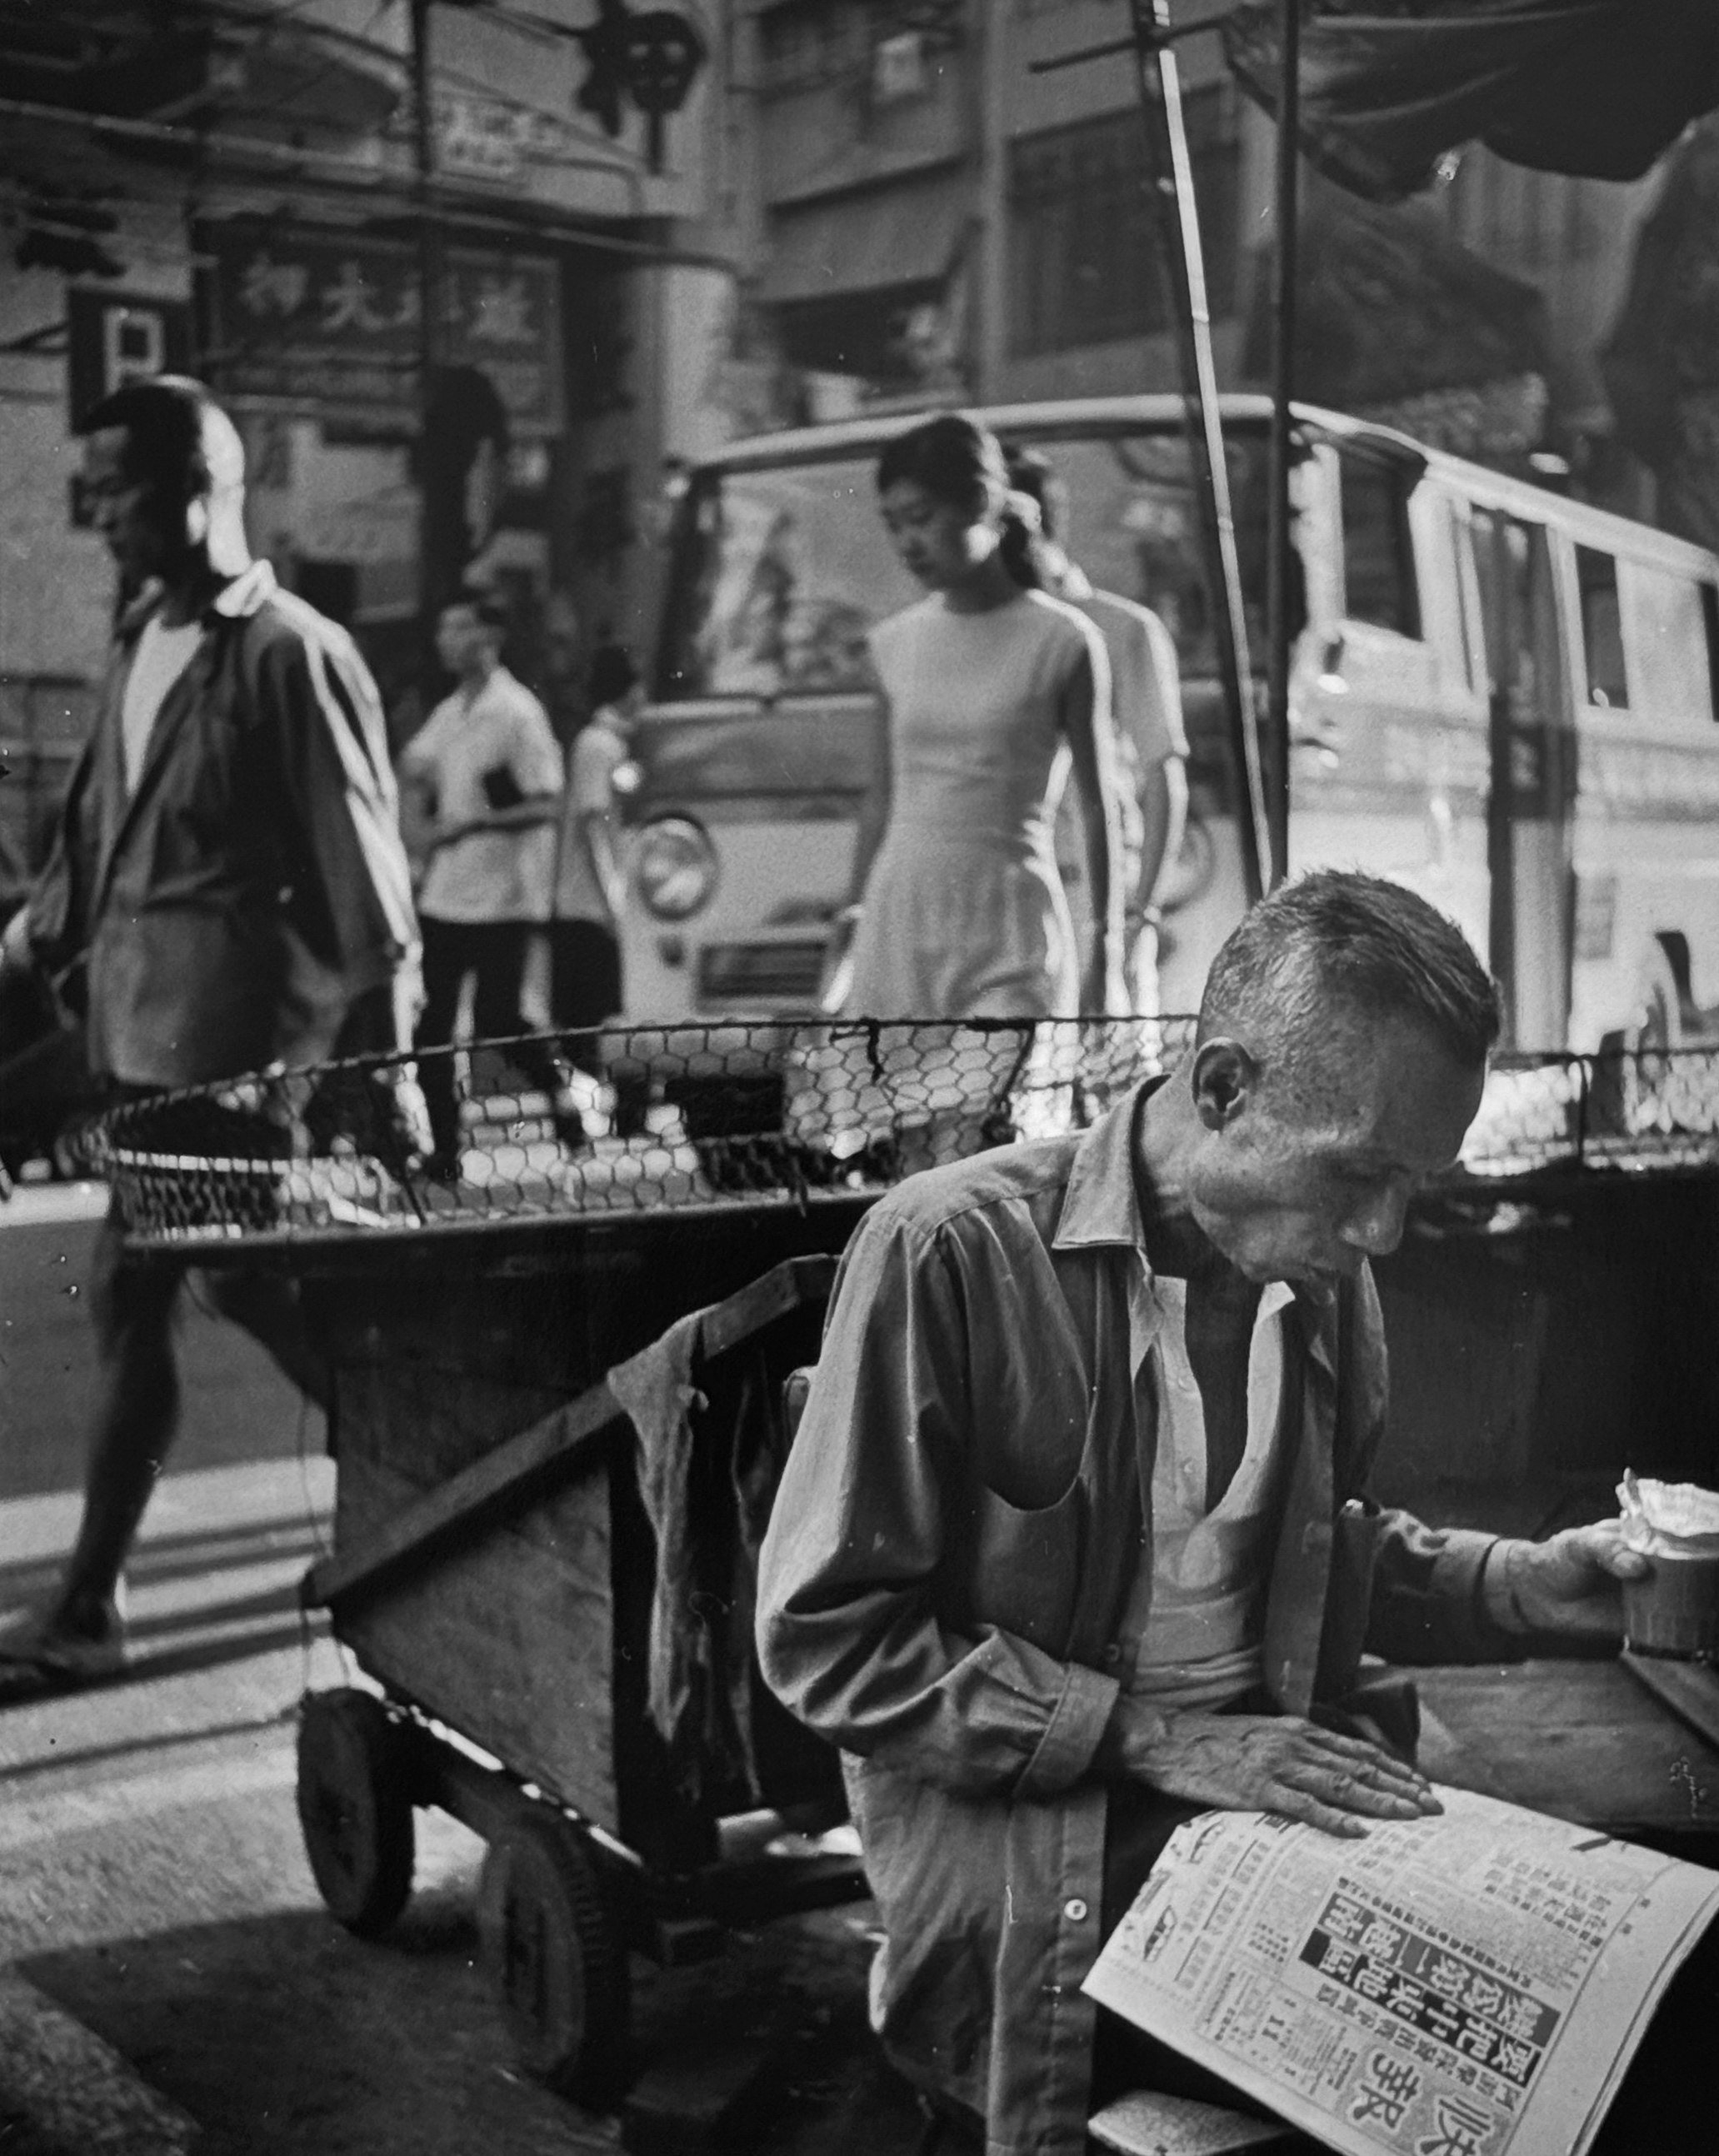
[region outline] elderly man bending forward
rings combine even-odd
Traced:
[[[1341,1836],[1439,1809],[1425,1779],[1356,1720],[1362,1645],[1408,1663],[1508,1656],[1531,1634],[1617,1634],[1620,1579],[1639,1563],[1602,1526],[1536,1544],[1427,1527],[1365,1495],[1387,1406],[1384,1341],[1369,1260],[1396,1247],[1417,1185],[1454,1161],[1477,1106],[1500,1020],[1494,988],[1457,930],[1395,885],[1325,871],[1279,891],[1243,920],[1212,968],[1193,1050],[1167,1077],[1145,1081],[1085,1134],[1017,1146],[908,1180],[869,1214],[845,1257],[819,1367],[764,1547],[758,1640],[767,1678],[795,1713],[838,1745],[885,1933],[873,1976],[873,2014],[892,2056],[912,2076],[985,2120],[990,2156],[1075,2156],[1098,2079],[1195,2088],[1170,2056],[1098,2011],[1078,1988],[1173,1827],[1202,1808],[1268,1808]]]

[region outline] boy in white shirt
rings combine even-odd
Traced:
[[[445,1050],[451,1045],[464,979],[476,975],[473,1026],[478,1038],[510,1038],[532,1031],[521,1010],[521,986],[529,937],[549,916],[562,784],[561,755],[542,704],[499,661],[506,619],[496,600],[481,594],[461,597],[441,610],[436,634],[439,655],[459,683],[404,748],[399,768],[407,838],[422,866],[417,905],[424,937],[425,1005],[415,1039],[419,1050]],[[451,1055],[431,1052],[421,1058],[420,1075],[435,1143],[428,1172],[450,1181],[459,1173],[459,1119]],[[529,1040],[509,1050],[511,1059],[554,1101],[557,1136],[574,1145],[584,1137],[578,1115],[561,1104],[564,1075],[548,1042]]]

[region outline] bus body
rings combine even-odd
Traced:
[[[1511,1044],[1530,1050],[1682,1040],[1719,1001],[1719,561],[1665,535],[1336,413],[1298,407],[1291,502],[1300,585],[1290,693],[1289,866],[1353,865],[1409,884],[1459,921],[1505,988]],[[865,664],[867,627],[918,596],[878,518],[872,470],[880,444],[909,423],[897,414],[738,443],[692,474],[679,509],[653,695],[636,732],[630,901],[623,933],[629,1019],[646,1023],[811,1016],[829,919],[847,896],[857,811],[876,763],[881,712]],[[1176,639],[1191,749],[1189,829],[1168,896],[1159,959],[1162,1009],[1194,1008],[1208,962],[1243,906],[1234,776],[1213,659],[1180,399],[1147,396],[1000,408],[981,415],[1005,440],[1038,449],[1067,489],[1067,547],[1096,585],[1152,606]],[[1250,638],[1263,674],[1267,400],[1226,397],[1223,419]]]

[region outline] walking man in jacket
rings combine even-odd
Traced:
[[[1494,988],[1457,930],[1407,890],[1361,875],[1321,871],[1283,888],[1249,913],[1213,963],[1192,1050],[1166,1078],[1145,1081],[1084,1134],[1016,1146],[907,1179],[868,1214],[846,1254],[818,1367],[763,1549],[758,1640],[767,1679],[796,1715],[837,1743],[885,1933],[872,1982],[873,2011],[890,2054],[913,2078],[985,2122],[991,2156],[1080,2156],[1093,2085],[1188,2087],[1171,2056],[1093,2005],[1078,1987],[1174,1827],[1204,1808],[1269,1809],[1340,1835],[1439,1809],[1423,1778],[1354,1718],[1362,1644],[1398,1662],[1505,1657],[1536,1633],[1619,1636],[1621,1579],[1642,1568],[1608,1525],[1566,1532],[1541,1544],[1426,1527],[1365,1495],[1387,1404],[1382,1322],[1368,1262],[1396,1247],[1416,1185],[1453,1161],[1476,1109],[1500,1019]]]
[[[0,973],[35,968],[84,1015],[91,1070],[116,1103],[275,1066],[300,1069],[334,1055],[404,1048],[415,998],[417,938],[381,708],[368,674],[347,634],[278,588],[267,563],[250,558],[243,525],[243,448],[232,423],[200,383],[164,376],[125,385],[85,422],[85,498],[119,569],[123,608],[94,734],[74,774],[48,866],[0,945]],[[120,1582],[126,1556],[174,1435],[178,1401],[172,1332],[178,1275],[125,1261],[120,1220],[111,1212],[98,1241],[90,1293],[102,1380],[78,1540],[50,1604],[0,1634],[0,1700],[87,1681],[124,1662]],[[208,1277],[213,1299],[257,1337],[311,1398],[326,1403],[327,1375],[304,1330],[293,1284],[277,1276],[220,1270]]]

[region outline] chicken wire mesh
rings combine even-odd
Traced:
[[[578,1038],[543,1034],[446,1050],[461,1120],[457,1157],[427,1163],[419,1085],[431,1057],[368,1057],[140,1098],[111,1109],[95,1128],[90,1162],[111,1182],[133,1239],[150,1245],[455,1228],[471,1222],[779,1204],[878,1191],[909,1173],[1013,1141],[1083,1129],[1142,1078],[1171,1067],[1193,1039],[1191,1017],[1155,1019],[766,1024],[619,1029]],[[1498,1178],[1565,1165],[1644,1171],[1719,1164],[1719,1050],[1654,1050],[1629,1055],[1506,1057],[1493,1070],[1455,1176]],[[553,1096],[524,1078],[533,1045],[556,1057],[563,1084]]]

